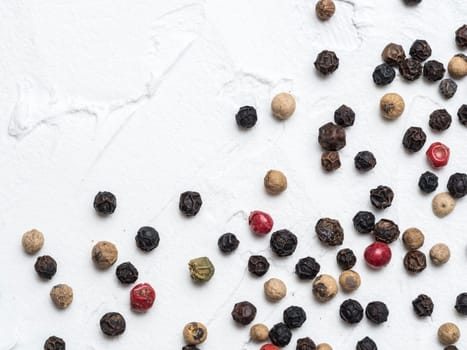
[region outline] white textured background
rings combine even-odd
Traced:
[[[414,39],[424,38],[432,45],[433,58],[446,63],[455,54],[454,31],[467,20],[466,0],[425,0],[417,7],[405,7],[401,1],[338,0],[336,15],[327,24],[317,21],[312,0],[161,1],[87,0],[1,0],[0,5],[0,179],[0,229],[3,238],[0,248],[0,350],[40,349],[48,335],[63,336],[69,349],[181,349],[184,323],[197,320],[208,324],[209,337],[203,349],[259,349],[259,345],[249,343],[248,328],[235,326],[229,314],[235,301],[249,300],[258,307],[256,321],[272,325],[282,320],[282,312],[288,305],[301,305],[309,316],[303,327],[295,331],[290,350],[299,336],[310,336],[317,342],[330,342],[336,350],[353,349],[356,341],[369,334],[383,350],[408,348],[441,349],[435,334],[440,323],[454,320],[464,332],[458,347],[467,348],[467,321],[453,310],[456,294],[467,290],[465,200],[461,200],[453,213],[441,221],[431,214],[431,195],[422,195],[417,188],[418,175],[429,168],[422,151],[410,156],[401,147],[402,134],[410,126],[422,126],[428,134],[428,144],[437,140],[445,141],[453,150],[449,165],[438,172],[442,191],[451,172],[467,172],[466,129],[457,121],[456,110],[467,101],[467,81],[460,81],[457,95],[448,101],[441,98],[436,85],[421,80],[407,84],[398,77],[389,87],[377,88],[370,75],[380,60],[381,49],[390,41],[402,44],[407,51]],[[362,274],[362,287],[351,296],[365,305],[372,300],[384,300],[390,308],[389,322],[375,328],[365,319],[356,326],[346,326],[339,318],[338,307],[347,296],[341,293],[331,302],[321,305],[312,298],[310,282],[299,282],[293,272],[297,259],[311,254],[321,263],[323,273],[338,274],[334,250],[321,246],[314,234],[314,224],[322,215],[340,219],[346,233],[343,247],[353,248],[360,258],[355,269]],[[400,241],[393,244],[393,261],[387,269],[375,273],[366,267],[361,254],[372,238],[356,234],[350,220],[358,210],[370,209],[368,190],[380,184],[390,185],[397,193],[392,207],[376,215],[396,220],[402,230],[412,225],[421,228],[426,236],[425,253],[437,242],[446,242],[452,249],[452,260],[440,269],[430,265],[421,275],[409,276],[402,267],[404,251]],[[94,242],[104,239],[117,243],[120,254],[118,263],[131,260],[140,271],[140,282],[151,282],[159,295],[153,309],[143,316],[130,312],[127,287],[119,286],[113,270],[98,272],[91,263],[90,252]],[[271,258],[270,272],[261,279],[252,278],[245,268],[249,255],[258,252],[270,257],[269,238],[254,238],[247,227],[246,216],[253,209],[269,210],[276,222],[275,229],[288,228],[299,236],[299,246],[292,258]],[[344,102],[356,111],[356,124],[347,133],[348,144],[341,153],[342,169],[331,175],[321,172],[317,128],[333,118],[333,111]],[[41,229],[47,238],[41,254],[51,254],[58,262],[58,272],[51,282],[39,281],[33,268],[35,258],[21,252],[21,233],[32,228]],[[281,124],[270,116],[269,106],[271,98],[279,91],[291,91],[297,98],[297,114]],[[398,92],[406,99],[406,112],[398,121],[386,122],[379,116],[378,99],[388,91]],[[217,268],[210,283],[199,287],[191,282],[186,264],[190,258],[209,255]],[[97,325],[102,313],[119,310],[127,319],[127,333],[116,339],[105,339]],[[287,174],[290,186],[285,194],[275,198],[265,194],[261,182],[268,168],[279,168]],[[197,218],[185,219],[178,212],[178,195],[185,190],[199,190],[205,202]],[[149,255],[139,252],[133,242],[137,228],[152,224],[161,234],[161,245]],[[337,73],[322,80],[312,67],[316,54],[323,49],[335,50],[341,61]],[[118,196],[118,208],[112,217],[105,219],[95,216],[91,201],[98,190],[110,190]],[[48,295],[53,284],[67,283],[74,287],[75,299],[69,310],[55,310]],[[263,282],[270,277],[281,277],[290,288],[287,297],[277,304],[268,303],[263,296]],[[234,114],[241,105],[256,105],[260,119],[255,128],[245,132],[235,127]],[[436,108],[447,108],[454,118],[451,128],[438,136],[428,129],[428,114]],[[436,305],[432,318],[420,320],[413,315],[411,301],[421,292],[431,295]],[[369,174],[358,174],[353,165],[353,156],[364,148],[373,151],[379,163]],[[230,256],[222,256],[217,249],[217,236],[231,230],[242,240],[239,249]]]

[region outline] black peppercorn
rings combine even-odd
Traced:
[[[186,216],[188,217],[195,216],[199,211],[202,205],[202,201],[201,197],[199,193],[194,191],[188,191],[184,192],[180,195],[179,206],[180,211]]]
[[[226,233],[222,235],[221,235],[218,240],[218,246],[220,250],[224,253],[230,253],[237,249],[240,243],[236,236],[232,233]]]
[[[427,171],[421,175],[419,179],[418,185],[420,189],[421,190],[426,193],[430,193],[434,191],[435,191],[438,186],[438,176],[433,173],[429,171]]]
[[[359,233],[364,234],[372,232],[374,228],[375,224],[375,218],[374,214],[368,211],[359,211],[353,218],[353,225],[354,227]]]
[[[287,229],[283,229],[274,232],[271,236],[270,241],[270,246],[273,252],[280,257],[289,256],[293,254],[297,246],[297,236],[288,230]]]
[[[457,114],[459,120],[462,125],[467,126],[467,104],[463,104],[458,110]]]
[[[291,306],[284,310],[283,315],[283,320],[284,322],[287,326],[288,327],[292,329],[301,327],[302,325],[306,320],[306,314],[303,308],[302,308],[298,306]]]
[[[201,350],[195,345],[186,345],[182,347],[182,350]]]
[[[408,58],[401,62],[399,66],[399,71],[403,78],[409,81],[413,81],[419,78],[422,74],[422,67],[421,63],[417,60],[413,58]]]
[[[266,274],[269,269],[270,265],[268,261],[264,256],[258,255],[254,255],[249,257],[248,264],[248,271],[253,274],[259,277],[264,276],[262,275]]]
[[[322,153],[321,160],[321,164],[324,170],[328,172],[330,172],[338,169],[341,165],[339,154],[337,151],[325,151]]]
[[[443,349],[446,350],[458,350],[458,349],[457,347],[453,345],[448,345],[450,346],[447,346]]]
[[[283,323],[278,323],[271,328],[269,332],[269,337],[272,343],[277,346],[281,347],[285,347],[289,344],[292,337],[292,334],[289,328]]]
[[[394,69],[388,64],[387,63],[383,63],[383,64],[378,65],[375,69],[372,75],[374,83],[377,85],[382,86],[390,84],[394,79],[396,74]]]
[[[62,338],[54,336],[50,336],[46,341],[44,345],[44,350],[64,350],[66,349],[66,345],[64,340]]]
[[[319,240],[323,243],[330,246],[334,246],[341,245],[344,239],[344,233],[343,229],[338,220],[327,218],[322,218],[317,221],[315,227],[315,231],[317,235]]]
[[[391,206],[393,198],[394,198],[394,193],[390,187],[381,185],[376,188],[370,190],[370,200],[373,206],[378,209],[384,209],[390,206]]]
[[[324,75],[328,75],[336,71],[339,65],[339,60],[335,53],[336,52],[325,50],[321,52],[320,52],[317,57],[314,63],[315,68],[322,74]]]
[[[336,257],[337,263],[339,267],[343,270],[350,270],[356,263],[357,259],[354,253],[351,249],[347,248],[338,251]]]
[[[464,197],[467,193],[467,174],[463,173],[456,173],[452,175],[451,175],[448,181],[447,187],[450,194],[455,198],[460,198]]]
[[[430,45],[425,40],[421,40],[419,39],[414,42],[411,47],[409,52],[412,57],[417,60],[421,62],[425,61],[427,58],[431,56],[432,52]]]
[[[100,320],[100,327],[103,333],[108,336],[116,336],[120,335],[125,332],[126,324],[124,317],[120,313],[114,312],[109,312],[102,316]]]
[[[160,239],[159,234],[153,227],[147,226],[142,226],[138,231],[135,237],[136,244],[142,251],[148,252],[154,249],[159,245]]]
[[[457,83],[453,80],[449,78],[441,80],[441,81],[439,85],[439,90],[442,95],[447,99],[452,98],[455,94],[457,90]]]
[[[432,81],[437,81],[442,79],[446,70],[441,62],[434,60],[430,60],[425,63],[423,67],[423,75],[427,80]]]
[[[433,312],[434,306],[432,299],[428,296],[424,294],[420,294],[417,298],[412,301],[413,308],[416,315],[420,317],[424,317],[431,316],[432,312]]]
[[[110,192],[104,191],[102,192],[98,192],[95,197],[94,200],[94,204],[93,204],[95,209],[99,214],[106,215],[112,214],[115,211],[117,203],[116,202],[116,198],[114,194]]]
[[[372,152],[368,151],[360,151],[362,152],[358,152],[354,159],[354,163],[357,170],[364,172],[366,172],[372,169],[376,166],[376,159]]]
[[[297,339],[297,341],[296,350],[316,350],[316,345],[314,341],[310,338],[308,337],[304,337],[306,338],[301,338]]]
[[[406,149],[411,152],[417,152],[422,149],[426,141],[426,135],[422,128],[418,127],[409,127],[405,133],[403,139],[402,143],[405,148]]]
[[[50,256],[47,255],[38,257],[34,266],[35,270],[39,276],[40,277],[44,279],[48,279],[50,280],[55,274],[57,270],[57,265],[56,261]]]
[[[319,272],[320,270],[320,266],[319,264],[314,258],[310,257],[300,258],[299,260],[295,266],[295,272],[297,275],[299,279],[306,280],[311,280],[315,278]]]
[[[345,129],[341,126],[330,122],[325,124],[319,128],[319,132],[318,141],[322,148],[328,151],[337,151],[343,148],[346,144],[346,138]]]
[[[377,346],[375,342],[369,337],[368,336],[357,342],[356,349],[357,350],[377,350]]]
[[[257,310],[255,306],[251,303],[247,301],[243,301],[235,304],[233,309],[231,313],[233,320],[243,325],[247,325],[253,321],[256,315]]]
[[[426,267],[427,262],[426,261],[426,257],[424,253],[420,251],[416,250],[412,250],[408,252],[407,252],[404,258],[404,265],[405,269],[409,272],[415,273],[419,273],[423,271]]]
[[[446,109],[439,109],[434,111],[430,114],[429,121],[429,126],[433,129],[437,131],[443,131],[449,128],[451,124],[452,120],[452,116],[448,113]]]
[[[456,35],[455,40],[459,48],[463,49],[467,49],[467,25],[465,24],[464,24],[456,30],[455,35]]]
[[[239,109],[239,110],[235,116],[237,125],[242,128],[247,129],[251,128],[256,124],[257,120],[257,113],[255,108],[251,106],[244,106]]]
[[[353,110],[349,107],[344,104],[339,107],[334,113],[334,119],[335,123],[343,127],[348,127],[353,125],[355,120],[355,114]]]
[[[136,268],[132,263],[128,262],[124,262],[117,267],[116,271],[116,275],[118,279],[121,283],[128,284],[134,283],[138,278],[139,274],[137,269]]]
[[[422,0],[404,0],[405,3],[409,5],[415,5],[421,3]]]
[[[380,324],[386,322],[388,318],[389,312],[389,311],[385,303],[378,301],[373,301],[375,302],[370,302],[367,306],[365,310],[366,317],[372,322],[378,324]]]
[[[376,240],[384,243],[389,244],[393,242],[399,238],[400,232],[398,225],[392,221],[387,219],[380,219],[376,224],[373,232]]]
[[[358,323],[362,320],[363,316],[363,309],[360,303],[357,301],[353,299],[347,299],[341,304],[339,312],[342,319],[343,320],[348,323],[353,324]]]
[[[464,293],[459,294],[456,299],[455,308],[457,312],[463,315],[467,315],[467,293],[464,292]]]

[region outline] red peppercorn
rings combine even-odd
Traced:
[[[259,349],[262,350],[280,350],[280,348],[272,344],[265,344]]]
[[[444,166],[448,163],[449,158],[450,154],[450,149],[445,145],[439,142],[436,142],[432,144],[431,145],[426,152],[426,155],[432,166],[436,168]]]
[[[142,312],[146,311],[151,308],[156,298],[156,294],[155,291],[151,285],[147,283],[142,283],[137,285],[131,290],[130,294],[130,298],[131,306],[134,311]]]
[[[367,247],[364,253],[364,257],[366,261],[369,266],[375,269],[379,269],[385,266],[390,262],[392,255],[390,247],[386,244],[382,242],[375,242]]]
[[[255,234],[262,235],[268,234],[272,229],[273,225],[273,221],[272,217],[268,214],[264,212],[260,211],[252,211],[250,214],[249,219],[249,223],[250,227]]]

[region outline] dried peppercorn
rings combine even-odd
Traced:
[[[359,323],[363,318],[363,308],[359,302],[353,299],[346,299],[340,306],[339,312],[341,319],[348,323],[352,324]]]
[[[287,308],[286,308],[283,313],[283,320],[287,327],[291,329],[301,327],[306,320],[307,319],[306,314],[303,308],[298,306],[291,306]]]
[[[422,0],[404,0],[404,4],[405,3],[408,5],[415,5],[421,3]]]
[[[299,260],[295,266],[295,272],[299,279],[306,280],[311,280],[315,278],[319,272],[320,270],[320,265],[314,258],[310,257],[300,258]]]
[[[316,350],[316,345],[312,339],[308,337],[304,337],[306,338],[301,338],[297,339],[297,341],[296,350]]]
[[[124,318],[120,313],[116,312],[110,312],[105,314],[104,314],[100,320],[100,327],[103,333],[108,336],[117,336],[123,334],[126,328],[126,322]]]
[[[66,345],[65,341],[61,338],[56,336],[52,336],[48,338],[44,344],[44,350],[64,350],[66,349]]]
[[[415,41],[414,42],[411,47],[409,52],[412,57],[417,60],[421,62],[425,61],[427,58],[431,56],[432,52],[431,48],[427,41],[419,39]]]
[[[405,58],[406,57],[405,52],[402,46],[398,44],[393,43],[389,43],[383,50],[382,54],[382,58],[384,62],[390,65],[395,66],[399,65]]]
[[[365,310],[366,317],[372,322],[376,324],[380,324],[386,322],[388,318],[389,314],[389,311],[385,303],[380,301],[373,301],[375,302],[370,302],[367,306]]]
[[[152,227],[148,226],[144,226],[139,229],[135,238],[136,244],[138,248],[146,252],[152,251],[154,249],[158,247],[160,240],[159,233]]]
[[[455,35],[455,41],[459,48],[463,49],[467,49],[467,25],[465,24],[464,24],[456,30]]]
[[[423,69],[423,75],[427,80],[432,81],[437,81],[442,79],[446,70],[441,62],[434,60],[429,60],[424,64]]]
[[[453,345],[449,345],[445,347],[444,350],[457,350],[459,349],[455,346]]]
[[[449,62],[448,65],[448,71],[451,76],[457,79],[461,78],[467,75],[467,56],[463,54],[456,54],[458,55],[453,56]]]
[[[235,235],[236,234],[230,233],[226,233],[222,235],[221,235],[218,240],[218,246],[220,250],[224,253],[230,253],[237,249],[239,245],[240,242]]]
[[[434,214],[438,217],[442,218],[444,217],[453,211],[456,205],[456,200],[451,196],[449,192],[438,193],[433,199],[432,202],[432,209]]]
[[[427,171],[421,175],[418,182],[419,189],[426,193],[430,193],[436,190],[438,186],[438,176],[433,173],[429,171]]]
[[[252,128],[256,123],[257,121],[257,113],[255,108],[251,106],[242,106],[236,114],[235,117],[237,125],[241,128],[246,129]]]
[[[456,198],[460,198],[464,197],[467,193],[467,174],[463,173],[456,173],[450,176],[447,184],[447,188],[452,197]]]
[[[426,317],[430,316],[433,312],[434,308],[434,304],[431,298],[428,296],[424,294],[420,294],[412,302],[413,309],[417,316],[420,317]]]
[[[352,270],[345,270],[340,274],[339,279],[339,283],[344,292],[352,292],[356,290],[360,287],[361,283],[361,279],[359,274],[356,272]]]
[[[49,279],[49,280],[56,274],[57,268],[57,263],[51,256],[45,255],[37,258],[36,262],[34,266],[35,270],[39,276],[40,277],[44,279]]]
[[[323,243],[329,246],[333,246],[342,245],[344,238],[344,233],[343,229],[338,220],[333,219],[329,218],[322,218],[317,221],[315,227],[315,231],[317,235],[319,240]]]
[[[459,328],[453,323],[449,322],[441,325],[438,330],[438,338],[440,342],[444,345],[448,345],[456,343],[459,339],[461,334]]]
[[[329,19],[334,15],[336,8],[334,2],[331,0],[320,0],[316,3],[315,10],[316,14],[319,19],[324,21]]]
[[[129,262],[124,262],[117,267],[116,271],[116,275],[119,281],[124,284],[129,284],[133,283],[137,280],[139,275],[138,271],[135,266],[131,263]]]
[[[412,58],[408,58],[401,62],[399,66],[399,71],[401,75],[404,79],[408,81],[412,81],[416,80],[422,75],[423,69],[421,63],[416,59]]]
[[[294,112],[296,107],[296,103],[294,98],[291,94],[287,93],[278,93],[273,99],[271,103],[271,109],[274,116],[280,120],[284,120],[290,118]]]
[[[348,127],[353,125],[355,121],[355,113],[351,108],[344,104],[334,111],[334,120],[336,124],[341,126],[344,127]]]
[[[372,169],[376,166],[377,162],[375,157],[373,153],[369,151],[361,151],[357,153],[357,154],[354,158],[354,163],[357,170],[364,172],[366,172]]]
[[[457,115],[459,120],[462,125],[467,126],[467,104],[463,104],[458,110]]]
[[[405,269],[409,272],[415,273],[419,273],[423,271],[426,267],[427,266],[426,257],[424,253],[420,251],[416,250],[412,250],[408,252],[407,252],[404,258],[404,265]]]
[[[203,323],[199,322],[190,322],[184,326],[183,333],[183,337],[186,343],[190,345],[197,345],[203,343],[207,338],[208,332],[206,327]]]
[[[326,302],[330,300],[336,296],[338,291],[338,287],[336,281],[331,275],[323,274],[317,277],[313,282],[312,288],[312,292],[316,299],[321,302]]]
[[[357,259],[354,253],[351,249],[347,248],[338,251],[336,257],[337,263],[339,267],[343,270],[348,270],[352,268],[356,263]]]
[[[368,211],[359,211],[353,218],[352,222],[354,227],[357,231],[358,232],[362,234],[366,234],[372,232],[374,228],[375,224],[375,218],[374,214]]]
[[[241,301],[243,302],[236,303],[231,313],[233,320],[242,325],[247,325],[253,321],[256,315],[257,311],[256,307],[251,303],[247,301]]]
[[[439,131],[443,131],[448,129],[451,124],[452,120],[452,116],[448,113],[446,109],[439,109],[434,111],[430,114],[429,121],[429,126],[434,130]]]
[[[251,229],[254,233],[260,235],[264,235],[270,232],[272,229],[274,222],[271,216],[268,214],[264,212],[260,211],[252,211],[249,216],[248,222]]]
[[[321,343],[317,345],[317,350],[333,350],[331,346],[329,344],[325,343]]]
[[[154,289],[150,284],[146,283],[140,283],[132,288],[130,292],[130,303],[132,310],[139,312],[144,312],[152,307],[156,299],[156,293]]]
[[[93,205],[95,209],[99,214],[104,215],[108,215],[114,213],[115,210],[117,205],[116,198],[114,194],[110,192],[106,191],[102,191],[104,192],[98,192],[95,197]]]
[[[197,282],[206,282],[211,279],[215,272],[215,268],[214,266],[208,257],[198,257],[200,258],[191,259],[188,264],[191,278]]]
[[[269,336],[269,330],[267,326],[263,324],[259,323],[254,325],[250,328],[250,337],[253,341],[258,342],[263,342],[267,340]]]
[[[376,343],[369,337],[367,336],[361,340],[357,342],[356,349],[357,350],[377,350],[377,346]]]
[[[273,344],[265,344],[261,346],[260,350],[280,350],[280,348]]]
[[[449,78],[441,80],[441,81],[439,85],[439,90],[442,95],[447,99],[452,98],[455,94],[457,90],[457,83],[453,80]]]
[[[403,139],[402,143],[405,149],[406,149],[411,152],[417,152],[422,149],[426,141],[426,135],[422,128],[418,127],[409,127],[405,133]]]
[[[373,232],[376,241],[382,242],[388,244],[389,244],[395,241],[399,238],[400,232],[398,225],[392,221],[387,219],[381,219],[375,224],[375,228]]]
[[[365,260],[369,266],[375,269],[379,269],[387,265],[391,261],[392,253],[390,247],[386,243],[380,242],[374,242],[367,247],[364,252],[364,256]]]
[[[467,315],[467,293],[464,292],[464,293],[459,294],[456,298],[455,308],[457,312],[463,315]]]
[[[285,175],[285,174],[278,170],[274,170],[272,169],[267,172],[264,178],[264,186],[266,190],[269,194],[276,195],[280,194],[281,193],[287,189],[287,179]]]
[[[394,198],[394,193],[390,187],[381,185],[376,188],[370,190],[370,200],[373,206],[378,209],[384,209],[390,207]]]
[[[262,275],[266,274],[269,269],[270,265],[268,261],[264,256],[258,255],[254,255],[249,257],[248,264],[248,271],[253,274],[259,277],[264,276]]]
[[[430,145],[430,146],[426,152],[426,155],[432,166],[436,168],[444,166],[448,164],[450,153],[450,149],[445,145],[440,142],[435,142]]]
[[[372,75],[373,80],[376,85],[382,86],[390,84],[394,79],[396,74],[395,70],[388,64],[387,63],[383,63],[375,67],[375,68]]]
[[[336,71],[339,65],[339,59],[336,55],[335,52],[327,50],[323,50],[323,51],[319,53],[314,63],[315,68],[322,74],[324,75],[328,75]]]
[[[272,278],[270,279],[264,283],[264,292],[267,299],[274,302],[278,301],[282,299],[286,296],[287,292],[287,288],[284,282],[281,280],[277,278]]]
[[[450,258],[450,250],[448,246],[446,244],[442,243],[438,243],[433,246],[430,250],[429,255],[431,260],[434,265],[441,265],[447,262]]]
[[[270,242],[270,246],[272,250],[277,256],[282,257],[289,256],[293,254],[297,246],[297,236],[288,230],[286,229],[282,229],[275,232],[271,236]]]
[[[197,346],[193,345],[186,345],[182,347],[182,350],[200,350]]]
[[[24,233],[22,237],[22,244],[24,251],[28,254],[34,254],[38,252],[43,246],[44,242],[44,238],[43,234],[39,231],[35,229],[29,231]]]
[[[185,216],[190,217],[197,215],[202,205],[202,201],[201,196],[198,192],[194,191],[187,191],[180,194],[179,205],[179,209]]]
[[[401,116],[405,108],[405,104],[403,98],[399,94],[395,93],[388,93],[383,96],[380,101],[380,107],[383,117],[392,120],[396,119]]]
[[[98,241],[93,248],[91,253],[92,259],[97,267],[100,269],[106,269],[113,265],[117,261],[118,255],[118,251],[116,247],[113,243],[105,241]]]
[[[412,250],[420,248],[424,243],[424,235],[418,228],[412,227],[405,230],[402,237],[403,242],[406,248]]]
[[[324,151],[322,154],[321,159],[321,163],[322,167],[325,171],[330,172],[338,169],[341,165],[339,154],[337,151]]]
[[[281,322],[275,325],[270,329],[269,333],[269,337],[272,343],[278,346],[283,347],[287,346],[289,344],[292,337],[292,334],[290,330],[285,324]]]
[[[319,128],[319,132],[318,141],[322,148],[328,151],[337,151],[343,148],[346,144],[346,136],[345,129],[341,126],[330,122],[325,124]]]
[[[55,286],[54,286],[50,292],[50,296],[52,301],[56,307],[60,309],[64,309],[68,307],[72,303],[73,299],[73,291],[71,287],[65,284],[59,284]]]

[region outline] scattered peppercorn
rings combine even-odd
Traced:
[[[394,197],[394,193],[390,187],[381,185],[376,188],[370,190],[370,200],[373,206],[378,209],[384,209],[390,207],[392,203]]]
[[[297,341],[296,350],[316,350],[316,346],[314,342],[311,338],[307,337],[303,338],[301,338],[297,339]]]
[[[296,107],[296,103],[294,98],[291,94],[287,93],[278,93],[273,99],[271,103],[271,107],[272,113],[277,119],[284,120],[290,118],[294,112]]]
[[[22,237],[22,245],[25,252],[29,254],[34,254],[38,252],[43,246],[44,242],[44,238],[43,234],[39,231],[35,229],[29,231],[24,233]]]
[[[282,257],[289,256],[293,254],[297,246],[297,236],[288,230],[286,229],[283,229],[273,232],[270,239],[270,246],[272,250],[277,256]]]
[[[456,35],[455,40],[459,48],[463,49],[467,49],[467,25],[465,24],[464,24],[456,30],[455,35]]]
[[[140,249],[146,252],[152,251],[154,249],[159,245],[160,240],[159,233],[152,227],[148,226],[144,226],[139,229],[136,236],[135,235],[136,244]]]
[[[272,343],[278,346],[283,347],[287,346],[289,344],[292,337],[292,334],[290,330],[285,324],[281,322],[275,325],[270,329],[269,333],[269,337]]]
[[[132,288],[130,292],[130,303],[132,310],[139,312],[144,312],[151,308],[155,301],[156,297],[156,293],[154,289],[150,284],[146,283],[140,283]]]
[[[408,81],[412,81],[416,80],[422,75],[423,69],[421,63],[417,59],[411,58],[406,58],[399,66],[399,71],[401,75],[404,79]]]
[[[253,274],[259,277],[264,276],[262,275],[266,274],[269,269],[270,265],[268,261],[264,256],[258,255],[254,255],[249,257],[248,264],[248,271]]]
[[[104,191],[102,192],[98,192],[95,197],[94,199],[94,203],[93,204],[95,209],[99,214],[104,215],[108,215],[114,213],[117,204],[115,195],[110,192]]]
[[[343,229],[338,220],[333,219],[329,218],[322,218],[317,221],[315,227],[315,231],[317,235],[319,240],[323,243],[329,246],[333,246],[342,245],[344,238],[344,233]]]
[[[462,125],[467,126],[467,104],[463,104],[458,110],[457,115],[459,120]]]
[[[120,313],[116,312],[110,312],[105,314],[104,314],[100,320],[100,327],[103,333],[108,336],[116,336],[120,335],[125,332],[126,324],[124,317]]]
[[[280,171],[276,170],[269,170],[265,176],[264,179],[264,186],[266,190],[269,194],[276,195],[281,193],[287,189],[287,179],[285,175]]]
[[[364,255],[365,260],[369,266],[375,269],[381,268],[385,266],[390,262],[392,255],[391,249],[386,243],[380,242],[374,242],[368,246],[365,250]]]
[[[357,259],[354,253],[351,249],[347,248],[338,251],[336,257],[337,263],[342,270],[350,270],[356,263]]]
[[[456,343],[459,339],[461,334],[459,328],[453,323],[449,322],[441,325],[438,330],[438,338],[440,342],[444,345],[448,345]]]
[[[432,299],[428,296],[424,294],[420,294],[417,298],[412,301],[413,309],[417,316],[422,317],[426,317],[430,316],[433,312],[434,306]]]
[[[433,246],[430,250],[429,254],[431,260],[434,265],[441,265],[447,262],[450,258],[450,250],[449,248],[446,244],[442,243],[438,243]]]
[[[442,79],[446,70],[441,62],[434,60],[430,60],[425,63],[423,67],[423,75],[427,80],[432,81],[437,81]]]
[[[398,225],[392,221],[387,219],[381,219],[376,223],[374,231],[373,231],[376,242],[377,241],[389,244],[395,241],[399,238],[400,232]]]
[[[267,326],[263,324],[254,324],[250,329],[250,337],[253,341],[258,342],[262,342],[266,341],[269,337],[269,330]]]
[[[456,173],[452,175],[449,178],[447,186],[448,190],[452,197],[456,198],[460,198],[464,197],[467,193],[467,174],[463,173]]]
[[[357,231],[358,232],[362,234],[366,234],[372,232],[374,228],[375,224],[375,218],[374,214],[368,211],[359,211],[353,218],[353,225],[354,227]]]
[[[116,271],[116,275],[119,281],[124,284],[130,284],[135,282],[138,278],[139,273],[135,266],[132,263],[128,262],[124,262],[117,267]]]
[[[256,123],[257,121],[257,113],[255,108],[251,106],[244,106],[239,109],[239,110],[235,116],[237,125],[241,128],[246,129],[252,128]]]
[[[197,215],[202,205],[202,201],[201,196],[198,192],[192,191],[187,191],[180,194],[179,207],[180,211],[187,217],[191,217]]]
[[[384,63],[377,66],[376,67],[372,74],[373,80],[376,85],[382,86],[390,84],[394,79],[396,74],[395,70],[387,63]]]
[[[407,252],[404,258],[404,265],[405,269],[409,272],[415,273],[419,273],[423,271],[426,267],[427,266],[426,257],[424,253],[420,251],[416,250],[412,250],[408,252]]]
[[[417,152],[422,149],[426,141],[426,135],[422,128],[418,127],[409,127],[405,133],[403,139],[402,143],[405,149],[406,149],[411,152]]]
[[[260,350],[280,350],[280,348],[273,344],[265,344],[261,346]]]
[[[291,306],[287,308],[286,308],[283,313],[283,320],[287,327],[291,329],[301,327],[306,320],[307,319],[306,314],[303,308],[298,306]]]
[[[380,108],[384,117],[388,119],[394,120],[401,116],[405,108],[405,104],[402,97],[396,93],[388,93],[383,96],[380,101]]]
[[[353,324],[358,323],[362,320],[363,316],[363,308],[359,302],[353,299],[346,299],[340,306],[339,312],[341,319],[348,323]]]
[[[370,302],[367,306],[365,310],[366,317],[372,322],[376,324],[380,324],[386,322],[388,318],[389,314],[389,311],[385,303],[384,303],[380,301],[373,301],[375,302]]]
[[[357,350],[377,350],[377,346],[376,343],[369,337],[367,336],[361,340],[357,342],[356,349]]]
[[[321,146],[324,150],[331,151],[337,151],[343,148],[346,144],[346,135],[345,130],[342,126],[329,122],[319,128],[319,132],[318,141]]]
[[[282,299],[286,296],[287,292],[287,288],[284,282],[281,280],[277,278],[272,278],[270,279],[264,283],[264,292],[267,299],[271,301],[278,301]]]
[[[444,166],[448,163],[450,154],[450,149],[445,145],[439,142],[434,142],[433,145],[432,143],[426,152],[426,155],[432,166],[436,168]]]
[[[455,308],[457,312],[463,315],[467,315],[467,293],[460,293],[456,298]]]
[[[344,127],[348,127],[353,125],[355,121],[355,113],[351,108],[344,104],[334,111],[334,120],[336,124],[341,126]]]
[[[71,287],[65,284],[59,284],[55,286],[54,286],[50,292],[50,296],[52,301],[55,305],[56,307],[60,309],[64,309],[68,307],[72,303],[73,299],[73,291]]]
[[[382,57],[383,61],[390,65],[395,66],[399,65],[405,58],[405,52],[402,46],[394,43],[389,43],[384,49],[382,53]]]
[[[427,171],[421,175],[418,182],[418,187],[419,185],[420,190],[426,193],[430,193],[436,190],[438,186],[438,176],[431,172]]]
[[[182,347],[182,350],[200,350],[197,346],[193,345],[186,345]]]
[[[467,75],[467,56],[463,54],[457,54],[449,61],[448,66],[448,71],[451,76],[457,79],[463,77]]]
[[[112,266],[117,260],[118,256],[118,252],[116,247],[113,243],[105,241],[100,241],[93,247],[92,252],[92,259],[97,267],[100,269],[106,269]]]
[[[40,277],[44,279],[48,279],[50,280],[55,274],[57,270],[57,263],[51,256],[45,255],[37,258],[36,262],[34,266],[35,270],[39,276]]]
[[[313,281],[312,290],[313,294],[319,302],[326,302],[330,300],[335,297],[338,291],[338,287],[336,281],[332,276],[325,274],[319,276]]]
[[[299,260],[295,266],[295,272],[297,275],[299,279],[306,280],[311,280],[315,278],[319,272],[320,270],[320,266],[319,264],[314,258],[310,257],[300,258]]]
[[[427,58],[431,56],[432,52],[431,48],[427,41],[418,39],[412,45],[409,52],[412,57],[417,60],[421,62],[425,61]]]
[[[322,74],[324,75],[328,75],[336,71],[339,65],[339,60],[334,51],[325,50],[321,52],[320,52],[317,57],[314,63],[315,68]]]
[[[361,279],[359,274],[356,272],[352,270],[345,270],[340,274],[339,279],[339,283],[342,289],[347,293],[352,292],[356,290],[360,287],[361,283]]]
[[[447,346],[443,349],[446,350],[458,350],[458,349],[457,347],[453,345],[448,345],[450,346]]]
[[[316,3],[315,10],[316,14],[319,19],[324,21],[329,19],[334,15],[336,8],[334,2],[331,0],[320,0]]]
[[[354,162],[356,169],[362,172],[366,172],[372,169],[376,166],[377,162],[375,157],[372,152],[368,151],[361,151],[357,153],[357,154],[354,158]]]
[[[452,120],[452,116],[448,113],[446,109],[439,109],[434,111],[430,114],[429,121],[429,126],[433,129],[437,131],[443,131],[448,129],[451,124]]]
[[[253,321],[256,315],[257,310],[255,306],[251,303],[247,301],[241,301],[243,302],[236,303],[231,313],[233,320],[242,325],[247,325]]]
[[[215,270],[214,266],[208,257],[200,257],[191,260],[188,262],[191,277],[194,281],[199,282],[206,282],[210,280],[214,274]]]
[[[421,3],[422,0],[404,0],[404,2],[408,5],[416,5],[420,3]]]
[[[331,346],[329,344],[325,343],[321,343],[320,345],[319,343],[316,349],[317,350],[333,350]]]
[[[413,227],[406,229],[403,234],[402,239],[404,244],[407,249],[414,250],[420,248],[424,243],[424,236],[422,232],[422,231],[417,228]]]
[[[252,211],[249,216],[249,225],[251,229],[255,234],[262,235],[268,234],[272,229],[274,223],[272,217],[268,214],[264,212],[260,211]]]
[[[432,209],[434,214],[439,217],[442,218],[444,217],[453,211],[456,205],[456,200],[451,196],[449,192],[438,193],[433,199],[432,202]]]
[[[56,336],[52,336],[48,338],[44,344],[44,350],[64,350],[66,349],[66,345],[65,341],[61,338]]]
[[[339,154],[337,151],[325,151],[322,153],[321,160],[321,164],[324,170],[328,172],[330,172],[338,169],[341,165]]]
[[[208,332],[206,326],[200,322],[190,322],[184,326],[183,333],[183,337],[186,343],[190,345],[197,345],[203,343],[207,338]]]
[[[441,80],[441,81],[439,85],[439,90],[442,95],[447,99],[452,98],[455,94],[457,90],[457,83],[453,80],[449,78]]]
[[[218,240],[218,246],[220,250],[224,253],[230,253],[237,249],[239,245],[240,242],[235,235],[236,234],[230,233],[226,233],[222,235],[221,235]]]

